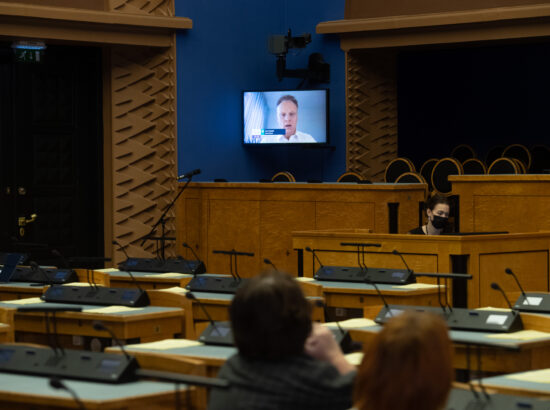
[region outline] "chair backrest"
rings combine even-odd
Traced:
[[[488,174],[519,174],[520,172],[519,165],[514,159],[501,157],[497,159],[492,162],[488,170]]]
[[[433,168],[438,161],[439,160],[435,158],[431,158],[431,159],[426,160],[422,165],[420,169],[420,173],[427,182],[429,191],[432,191],[433,187],[431,183],[431,175]]]
[[[521,144],[512,144],[505,148],[502,154],[502,157],[513,158],[520,160],[523,164],[526,172],[525,173],[531,169],[532,161],[531,154],[527,147]]]
[[[485,160],[485,164],[491,164],[497,159],[501,157],[505,147],[504,145],[496,145],[489,149],[486,156]]]
[[[415,172],[416,170],[414,164],[409,159],[405,158],[395,158],[386,166],[384,178],[385,182],[392,183],[396,181],[399,176],[407,172]]]
[[[470,158],[463,162],[462,167],[463,165],[463,170],[465,175],[471,175],[486,174],[487,170],[485,164],[480,160],[476,158]]]
[[[273,176],[271,180],[274,182],[296,182],[296,181],[294,177],[290,172],[286,171],[282,171],[277,173]]]
[[[427,183],[423,176],[418,173],[414,172],[408,172],[399,176],[395,182],[398,183],[422,183],[427,184]]]
[[[452,184],[447,180],[449,175],[463,175],[463,170],[462,165],[457,159],[453,158],[443,158],[437,162],[432,171],[431,179],[433,188],[434,191],[442,195],[451,195]]]
[[[337,182],[359,182],[363,180],[362,176],[361,175],[357,173],[352,171],[350,171],[343,173],[337,180]]]
[[[457,159],[461,163],[462,163],[468,159],[474,158],[478,157],[477,156],[474,150],[470,145],[465,144],[461,144],[457,146],[451,151],[451,157]]]

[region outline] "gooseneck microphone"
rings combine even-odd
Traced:
[[[278,271],[277,267],[275,265],[270,259],[266,258],[264,258],[263,262],[268,265],[272,266],[275,271]]]
[[[143,291],[143,290],[131,272],[130,269],[126,269],[125,272],[127,272],[135,285],[142,293]],[[122,247],[120,243],[116,240],[113,240],[112,243],[113,244],[117,246],[118,246],[119,250],[121,250],[123,252],[127,259],[128,260],[130,259],[124,247]]]
[[[530,304],[528,300],[527,296],[519,281],[519,280],[515,274],[510,268],[506,268],[505,271],[506,274],[513,276],[520,290],[522,295],[524,298],[525,304],[528,305]]]
[[[320,268],[323,268],[324,266],[318,256],[316,255],[315,250],[314,250],[309,247],[305,247],[305,250],[311,253],[312,253],[313,257],[316,259],[320,266]]]
[[[83,403],[79,397],[74,390],[70,388],[62,382],[62,380],[57,377],[52,377],[49,382],[50,386],[55,389],[59,389],[67,391],[73,398],[76,403],[81,410],[85,410],[85,407]]]
[[[189,172],[183,174],[177,177],[178,180],[183,179],[187,179],[193,177],[193,176],[201,173],[201,171],[200,169],[196,169]]]
[[[196,301],[199,306],[211,324],[214,329],[215,329],[219,336],[222,336],[222,333],[218,328],[215,321],[213,319],[209,313],[206,309],[203,303],[191,292],[187,292],[186,296],[188,299]]]
[[[505,293],[498,283],[494,282],[491,283],[491,288],[495,290],[500,291],[507,303],[511,311],[515,314],[517,314],[517,311],[514,310],[510,301]]]
[[[123,345],[119,339],[110,328],[106,326],[100,321],[95,321],[94,320],[93,325],[94,330],[99,331],[104,331],[108,332],[111,337],[120,348],[125,357],[126,357],[127,361],[131,361],[132,357],[128,354]]]
[[[408,272],[412,274],[414,271],[409,267],[404,258],[402,255],[402,253],[395,249],[392,252],[392,254],[399,256],[403,262]]]
[[[29,264],[29,265],[34,272],[39,272],[43,275],[47,282],[52,288],[54,285],[53,279],[51,279],[41,267],[34,261],[30,261]]]
[[[385,298],[379,289],[375,282],[371,281],[370,278],[366,277],[365,279],[365,283],[372,285],[375,289],[378,295],[382,301],[387,311],[390,315],[392,317],[393,317],[393,313],[392,313],[390,308]]]
[[[200,259],[192,247],[187,244],[187,242],[183,242],[182,244],[183,246],[191,251],[193,255],[196,259],[196,260],[200,262]]]
[[[56,256],[58,258],[62,261],[64,269],[65,268],[70,268],[68,260],[65,257],[61,252],[56,249],[52,249],[51,251],[52,255]]]

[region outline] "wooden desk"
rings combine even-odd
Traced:
[[[93,327],[93,321],[101,321],[114,332],[117,338],[124,342],[153,341],[172,337],[182,332],[182,320],[184,312],[181,308],[171,308],[151,306],[141,308],[121,309],[117,312],[109,312],[110,308],[88,305],[76,305],[83,308],[83,312],[61,312],[56,314],[59,339],[61,345],[68,348],[99,350],[105,346],[111,344],[111,338],[106,331],[96,331]],[[14,319],[15,341],[22,342],[48,344],[45,319],[43,313],[21,313],[15,312]],[[46,302],[38,301],[31,303],[27,299],[18,301],[0,302],[0,310],[15,311],[18,306],[38,305]],[[70,305],[48,303],[48,305],[61,306],[76,306]]]
[[[515,272],[526,291],[535,291],[546,292],[550,291],[550,272],[548,263],[550,243],[550,233],[527,233],[461,236],[446,236],[372,234],[359,230],[325,230],[292,232],[293,247],[303,254],[306,247],[324,250],[352,250],[353,248],[339,246],[341,242],[362,242],[379,243],[383,245],[375,251],[366,253],[366,262],[368,266],[389,268],[404,268],[400,258],[392,253],[395,248],[402,253],[410,268],[416,272],[465,273],[473,275],[473,279],[468,281],[453,282],[453,305],[473,308],[481,306],[505,307],[506,303],[500,294],[489,287],[492,282],[498,282],[514,302],[520,294],[513,278],[503,272],[508,266]],[[356,253],[319,252],[318,255],[324,265],[358,266]],[[319,269],[307,252],[308,260],[303,265],[303,276],[312,277],[314,269]],[[418,278],[423,282],[428,280]]]
[[[159,289],[177,286],[185,287],[192,278],[194,276],[190,274],[172,273],[135,272],[131,271],[132,274],[143,290],[144,289]],[[96,270],[96,271],[107,275],[110,277],[110,286],[115,287],[134,288],[135,285],[128,273],[114,268]]]
[[[40,297],[49,285],[45,285],[33,286],[31,285],[39,285],[35,284],[16,282],[11,282],[9,283],[0,283],[0,301],[22,299],[36,297]]]
[[[479,231],[506,231],[511,233],[526,232],[537,232],[543,230],[550,230],[550,175],[463,175],[459,176],[448,176],[452,184],[452,193],[459,196],[459,206],[460,230],[464,232]]]
[[[368,284],[360,283],[308,280],[310,278],[298,278],[299,281],[305,293],[310,294],[315,291],[309,288],[313,288],[319,287],[321,295],[325,301],[326,307],[347,308],[359,308],[363,309],[369,306],[379,306],[383,304],[378,294],[373,286]],[[438,305],[438,290],[436,285],[427,285],[421,284],[418,289],[415,285],[409,286],[397,286],[381,284],[377,287],[384,296],[388,304],[409,305],[418,305],[433,306]]]
[[[340,228],[361,228],[383,233],[405,232],[418,225],[419,203],[425,199],[426,184],[367,184],[325,183],[320,184],[294,183],[191,183],[176,205],[176,233],[179,255],[195,259],[189,251],[182,247],[181,243],[186,242],[195,248],[210,272],[228,273],[228,256],[212,254],[212,250],[228,250],[233,249],[254,253],[255,257],[239,257],[239,273],[244,277],[254,276],[264,269],[263,259],[267,257],[280,269],[296,274],[297,256],[292,247],[291,232],[297,230]]]
[[[140,409],[144,410],[174,408],[176,399],[173,383],[141,381],[119,384],[98,383],[70,380],[63,380],[65,384],[76,392],[86,409],[108,410],[113,409]],[[0,407],[5,408],[29,409],[78,408],[74,400],[68,392],[50,387],[49,378],[45,377],[0,373]],[[185,406],[187,396],[189,392],[183,384],[180,388],[180,402]]]
[[[161,341],[143,344],[133,344],[124,346],[128,353],[136,357],[138,361],[143,360],[150,362],[156,360],[159,366],[156,370],[173,371],[173,366],[179,362],[186,359],[197,360],[207,365],[207,375],[210,377],[216,377],[220,368],[228,358],[237,353],[236,347],[205,345],[194,340],[180,339],[169,339]],[[120,348],[114,346],[106,349],[107,352],[115,352],[120,353]]]
[[[532,396],[548,399],[550,396],[550,383],[547,382],[550,375],[550,369],[546,368],[547,369],[536,370],[505,375],[483,378],[481,379],[483,384],[484,385],[492,390],[505,394],[514,394]],[[539,382],[530,380],[522,380],[522,378],[531,377],[542,373],[544,381]]]
[[[517,337],[503,338],[495,338],[495,333],[453,330],[449,330],[449,335],[454,344],[454,368],[459,369],[467,369],[467,349],[464,343],[479,344],[491,344],[492,346],[481,347],[482,370],[486,372],[509,373],[526,370],[546,368],[550,367],[550,315],[540,315],[522,314],[525,330],[537,330],[547,333],[533,340],[522,340],[520,332]],[[353,340],[361,342],[365,344],[370,342],[383,327],[375,324],[348,329]],[[477,359],[476,346],[470,349],[470,358],[471,368],[477,369]],[[520,350],[509,350],[504,347],[512,347]],[[342,327],[346,328],[345,322],[341,322]]]

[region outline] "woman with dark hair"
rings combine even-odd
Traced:
[[[271,271],[250,279],[237,292],[229,309],[235,343],[239,353],[229,358],[217,376],[230,382],[230,389],[213,389],[209,401],[209,410],[234,409],[266,409],[270,410],[303,409],[325,409],[329,410],[348,409],[351,405],[352,387],[355,374],[354,367],[348,363],[329,329],[311,322],[311,306],[304,296],[298,283],[291,276],[275,271]]]
[[[427,223],[410,231],[409,234],[432,235],[440,235],[447,226],[450,212],[450,203],[447,198],[439,195],[434,195],[425,203],[425,208],[427,219]]]
[[[357,375],[354,392],[354,401],[356,410],[440,410],[445,405],[453,378],[452,346],[448,336],[448,328],[441,318],[433,314],[407,311],[390,320],[367,347],[365,354]]]

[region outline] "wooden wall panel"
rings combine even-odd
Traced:
[[[149,241],[141,248],[141,238],[147,234],[175,195],[177,186],[175,103],[175,45],[168,49],[162,49],[115,47],[111,49],[112,116],[113,196],[114,227],[113,232],[114,238],[126,247],[129,255],[137,257],[149,257],[154,255],[155,242]],[[166,235],[175,237],[175,211],[171,210],[166,217]],[[174,244],[169,241],[167,249],[167,256],[175,256]],[[115,261],[120,261],[124,256],[119,252],[115,252]],[[157,236],[162,232],[158,229]]]
[[[459,1],[453,0],[422,0],[408,1],[396,0],[376,1],[354,0],[346,0],[345,13],[345,19],[367,18],[397,16],[432,13],[482,9],[487,8],[523,6],[550,3],[548,0],[463,0]]]
[[[479,255],[479,288],[489,290],[480,294],[480,306],[508,307],[501,293],[490,288],[491,282],[497,282],[508,295],[513,305],[520,293],[516,284],[513,278],[505,273],[506,268],[512,269],[517,276],[525,291],[546,292],[550,291],[549,287],[548,266],[548,250],[542,251],[503,253],[483,254]]]
[[[174,7],[174,0],[106,0],[110,11],[114,11],[133,14],[147,14],[159,16],[175,16]]]
[[[345,229],[349,228],[358,229],[370,229],[374,231],[375,227],[375,207],[374,203],[337,202],[327,202],[318,203],[316,209],[316,229]],[[302,228],[294,230],[302,230]]]
[[[396,57],[392,51],[373,51],[363,52],[351,51],[346,53],[347,111],[347,170],[356,172],[373,181],[383,181],[385,168],[388,163],[397,156],[397,102],[396,79]]]
[[[212,250],[234,250],[254,253],[255,257],[238,256],[238,273],[258,272],[258,258],[260,254],[260,244],[258,240],[260,233],[260,202],[251,200],[212,199],[207,204],[208,210],[206,260],[206,265],[209,272],[229,274],[229,255],[212,254]]]
[[[294,230],[311,229],[315,229],[315,202],[311,201],[263,201],[261,205],[260,239],[261,245],[261,250],[258,271],[268,267],[263,264],[263,259],[268,258],[276,265],[278,269],[288,272],[295,272],[297,264],[297,254],[292,248],[292,239],[291,232]]]

